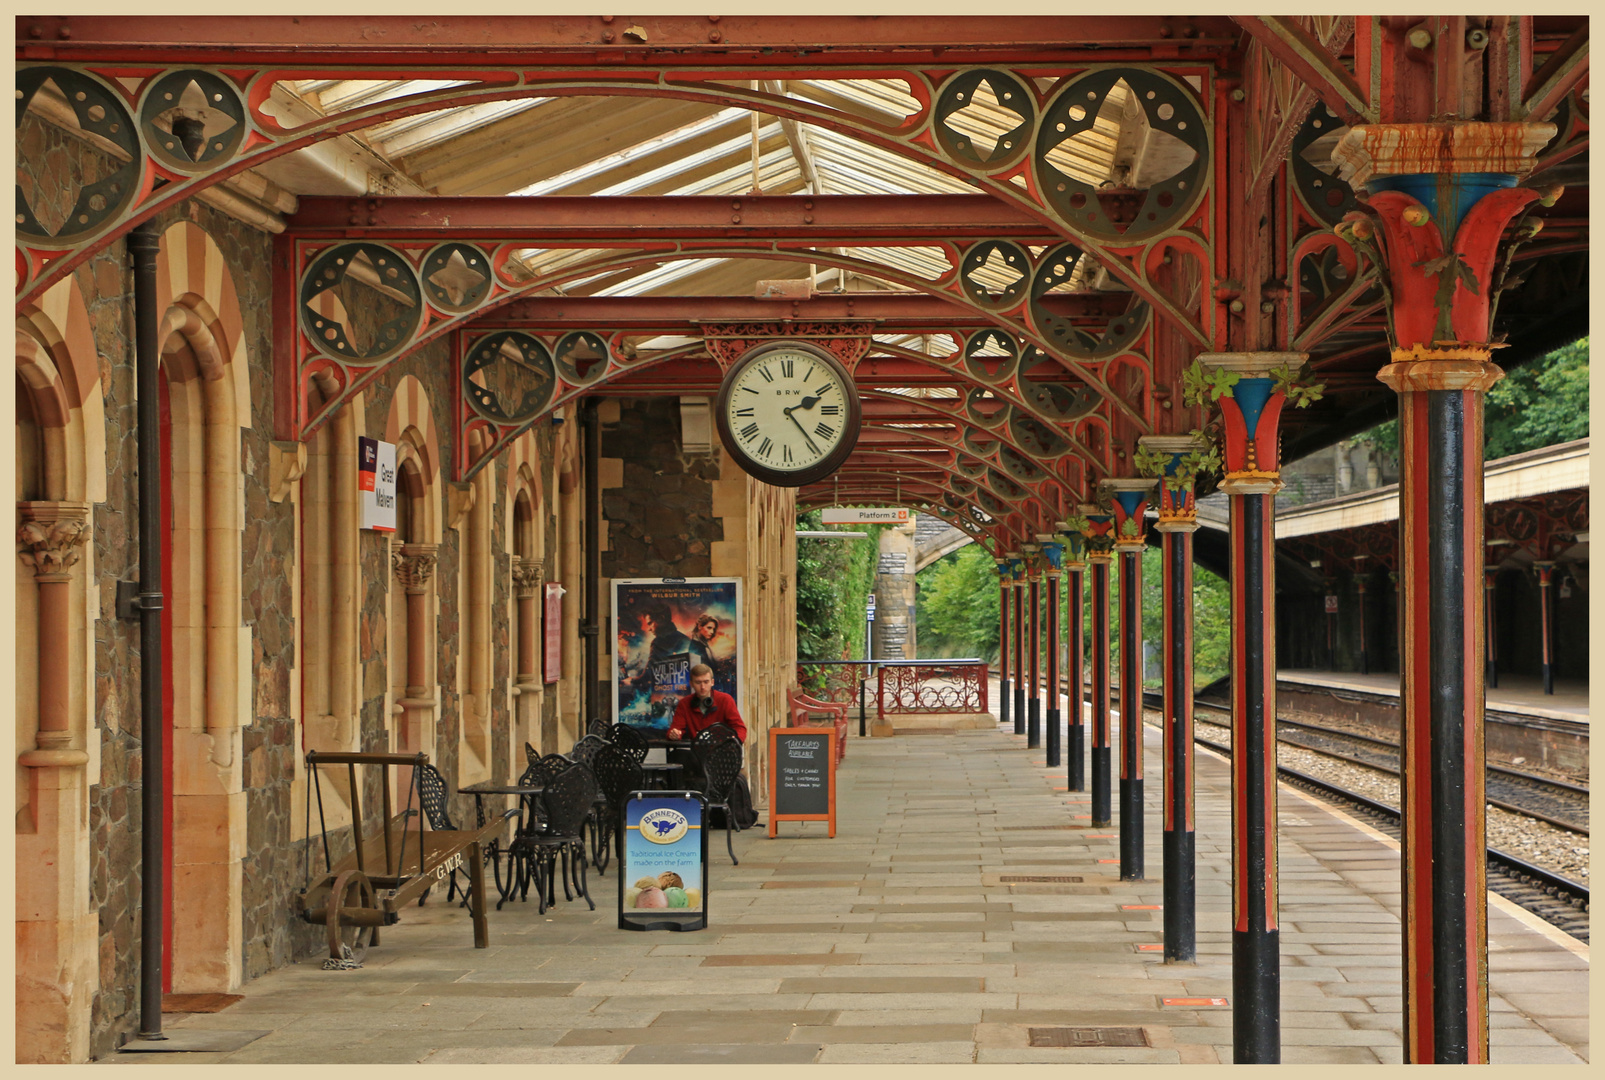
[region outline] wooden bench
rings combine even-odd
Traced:
[[[816,699],[802,693],[799,689],[793,688],[787,690],[788,727],[821,726],[816,716],[824,714],[834,726],[836,733],[836,764],[840,765],[845,756],[848,727],[848,705]]]

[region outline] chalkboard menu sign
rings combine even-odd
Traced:
[[[768,834],[771,838],[777,836],[777,823],[782,820],[828,822],[828,836],[835,836],[835,748],[836,730],[832,727],[812,727],[790,728],[770,728],[770,805]]]

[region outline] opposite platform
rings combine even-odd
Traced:
[[[864,1062],[1210,1062],[1231,1060],[1231,1006],[1166,1005],[1166,998],[1230,998],[1229,810],[1226,763],[1205,751],[1198,758],[1198,964],[1167,966],[1155,950],[1162,939],[1158,731],[1148,727],[1147,882],[1117,881],[1117,828],[1088,829],[1086,795],[1063,792],[1064,770],[1047,771],[1020,738],[999,730],[856,740],[840,776],[838,835],[827,840],[823,826],[783,823],[776,841],[752,830],[737,837],[738,868],[713,844],[709,929],[691,934],[635,933],[614,929],[615,870],[593,881],[598,910],[563,901],[543,918],[531,902],[491,913],[489,950],[468,948],[467,913],[436,896],[387,931],[361,971],[323,971],[317,958],[266,975],[243,987],[244,1000],[221,1013],[172,1017],[169,1029],[256,1029],[270,1033],[233,1053],[113,1056],[119,1062],[741,1063]],[[1401,1055],[1399,860],[1395,842],[1287,787],[1280,792],[1283,1062],[1396,1063]],[[1587,948],[1494,899],[1489,914],[1494,1062],[1577,1063],[1588,1058]],[[1102,1038],[1142,1045],[1069,1047],[1032,1044],[1065,1036],[1063,1028],[1102,1029]]]

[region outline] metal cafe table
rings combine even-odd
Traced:
[[[524,819],[523,812],[533,813],[533,802],[544,790],[544,784],[500,784],[487,781],[461,787],[459,792],[474,796],[476,807],[476,820],[481,827],[488,822],[483,803],[484,797],[495,795],[514,795],[520,798],[522,805],[519,820],[521,825]],[[499,911],[510,894],[514,885],[513,866],[509,861],[507,879],[504,884],[499,858],[503,854],[500,834],[491,838],[486,848],[486,857],[491,864],[499,898],[496,906]]]

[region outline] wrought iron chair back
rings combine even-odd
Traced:
[[[692,741],[692,747],[709,747],[729,741],[740,741],[735,731],[727,725],[722,723],[716,723],[698,732]]]
[[[639,763],[644,760],[649,749],[649,745],[644,735],[632,726],[622,723],[615,723],[612,728],[612,743]]]
[[[629,792],[642,789],[645,785],[644,771],[639,763],[615,746],[607,745],[597,752],[592,766],[601,790],[615,810],[621,809],[625,798]]]
[[[735,816],[730,805],[730,794],[735,787],[742,765],[742,746],[739,740],[731,739],[693,747],[693,751],[705,778],[704,795],[709,809],[723,809],[726,823],[727,848],[733,864],[740,865],[734,853],[731,835]]]
[[[539,752],[535,749],[531,743],[526,742],[524,747],[527,764],[532,764],[539,760],[540,756]]]
[[[608,745],[607,741],[595,735],[588,734],[578,740],[568,756],[571,760],[592,765],[599,750]]]
[[[585,818],[589,815],[598,792],[597,779],[589,766],[575,761],[570,768],[548,780],[541,798],[546,810],[546,833],[548,839],[572,839],[578,842]]]
[[[421,801],[424,813],[432,830],[456,830],[457,826],[452,821],[449,814],[447,785],[435,765],[426,763],[418,768],[418,784],[421,791]]]
[[[611,726],[606,720],[598,718],[590,720],[587,730],[588,734],[595,735],[605,740],[609,738]]]
[[[710,804],[726,802],[742,766],[742,746],[738,740],[730,740],[694,747],[694,752],[707,780],[706,794]]]

